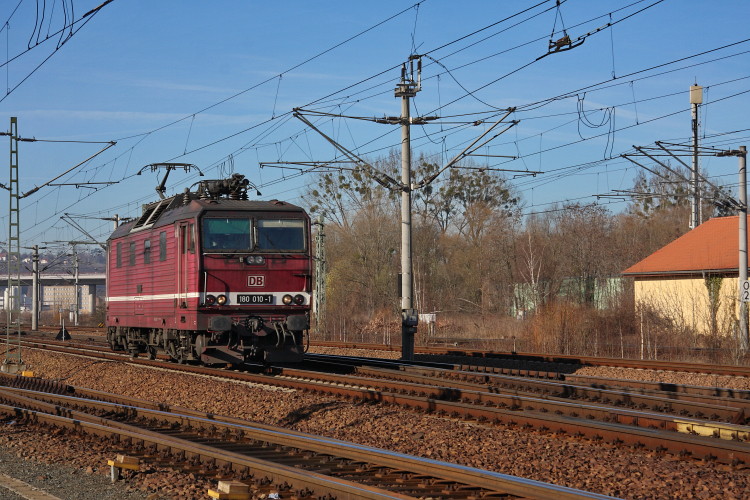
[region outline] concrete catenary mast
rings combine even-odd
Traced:
[[[699,185],[698,142],[698,130],[699,126],[698,119],[698,108],[703,99],[703,90],[701,86],[695,84],[690,87],[690,98],[692,118],[692,129],[693,157],[691,173],[691,189],[692,194],[691,201],[691,210],[690,229],[693,229],[702,223],[702,213],[700,192]]]

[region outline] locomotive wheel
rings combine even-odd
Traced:
[[[120,351],[124,350],[123,346],[117,341],[116,333],[115,331],[112,331],[108,332],[108,343],[112,351]]]
[[[195,343],[194,348],[197,356],[200,360],[201,354],[205,351],[207,343],[206,335],[201,334],[196,336],[194,343]]]
[[[174,360],[181,364],[185,363],[185,360],[183,352],[174,340],[168,342],[166,350],[170,357]]]
[[[180,364],[185,364],[187,361],[187,354],[184,349],[180,346],[176,344],[175,343],[176,355],[177,353],[176,361]]]
[[[155,360],[157,355],[156,348],[152,346],[148,346],[147,349],[147,359],[151,360]]]

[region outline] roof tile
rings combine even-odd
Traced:
[[[738,268],[739,242],[738,216],[713,218],[709,220],[653,253],[644,259],[625,270],[623,274],[628,276],[685,273],[712,270],[732,271],[736,272]]]

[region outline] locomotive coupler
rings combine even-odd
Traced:
[[[244,323],[245,328],[251,332],[257,335],[264,336],[265,332],[263,329],[264,323],[262,318],[256,317],[248,317]]]

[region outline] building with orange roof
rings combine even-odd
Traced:
[[[729,335],[736,331],[739,306],[738,270],[739,266],[739,239],[738,216],[712,218],[622,272],[623,276],[634,278],[635,305],[649,307],[680,326],[689,328],[699,333]]]

